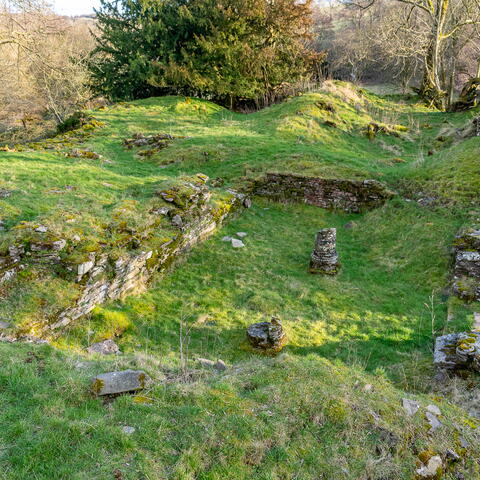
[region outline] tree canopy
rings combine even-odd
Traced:
[[[317,58],[307,47],[311,24],[311,0],[302,3],[291,0],[103,0],[97,14],[99,32],[98,45],[92,57],[91,70],[95,90],[113,99],[132,99],[171,93],[191,95],[209,98],[232,107],[239,101],[252,100],[270,94],[286,82],[295,82],[307,76]]]

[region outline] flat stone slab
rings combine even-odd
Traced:
[[[241,248],[245,247],[245,244],[240,240],[236,239],[232,239],[231,241],[232,243],[232,247],[235,248]]]
[[[126,371],[111,372],[98,375],[92,379],[92,392],[99,396],[123,393],[134,391],[142,390],[152,382],[151,378],[143,371],[125,370]]]

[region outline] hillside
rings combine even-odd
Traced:
[[[409,479],[436,454],[443,458],[443,472],[437,479],[480,478],[477,405],[478,379],[473,373],[438,386],[432,362],[433,339],[440,334],[470,330],[478,303],[466,303],[451,295],[452,246],[459,229],[479,223],[480,140],[463,135],[476,113],[446,114],[429,110],[409,98],[380,96],[342,82],[327,82],[321,91],[302,95],[250,115],[234,113],[208,102],[184,97],[164,97],[114,105],[85,114],[82,127],[36,144],[5,146],[0,153],[0,297],[0,320],[7,323],[1,344],[0,397],[5,426],[0,432],[2,478],[11,479],[306,479]],[[304,202],[280,202],[256,195],[255,186],[270,172],[349,181],[376,180],[393,193],[382,205],[359,212],[323,209]],[[103,401],[89,392],[89,379],[100,372],[142,368],[154,379],[154,385],[138,395],[125,395]],[[307,267],[317,230],[335,226],[342,269],[336,277],[310,275]],[[252,323],[268,320],[279,316],[288,336],[288,345],[279,356],[261,355],[249,346],[244,331]],[[72,314],[99,278],[115,295],[94,298],[78,316]],[[105,339],[115,339],[122,356],[91,355],[86,348]],[[431,434],[425,414],[429,405],[439,406],[443,426]],[[141,256],[143,264],[133,272],[143,280],[130,289],[115,284],[132,280],[127,266]],[[228,368],[221,372],[199,366],[197,358],[226,361]],[[422,407],[410,417],[402,405],[403,398],[416,399]],[[244,248],[235,249],[224,237],[235,237],[242,231]],[[449,448],[461,456],[458,460],[446,459]],[[122,430],[125,425],[136,428],[131,435]]]

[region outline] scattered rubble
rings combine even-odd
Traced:
[[[97,160],[101,158],[101,155],[93,151],[89,150],[74,149],[66,154],[67,157],[72,158],[79,158],[86,159]]]

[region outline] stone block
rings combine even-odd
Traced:
[[[118,394],[128,392],[141,390],[147,387],[151,383],[151,379],[145,372],[141,371],[125,370],[126,371],[111,372],[98,375],[92,379],[92,392],[99,396],[114,394]]]

